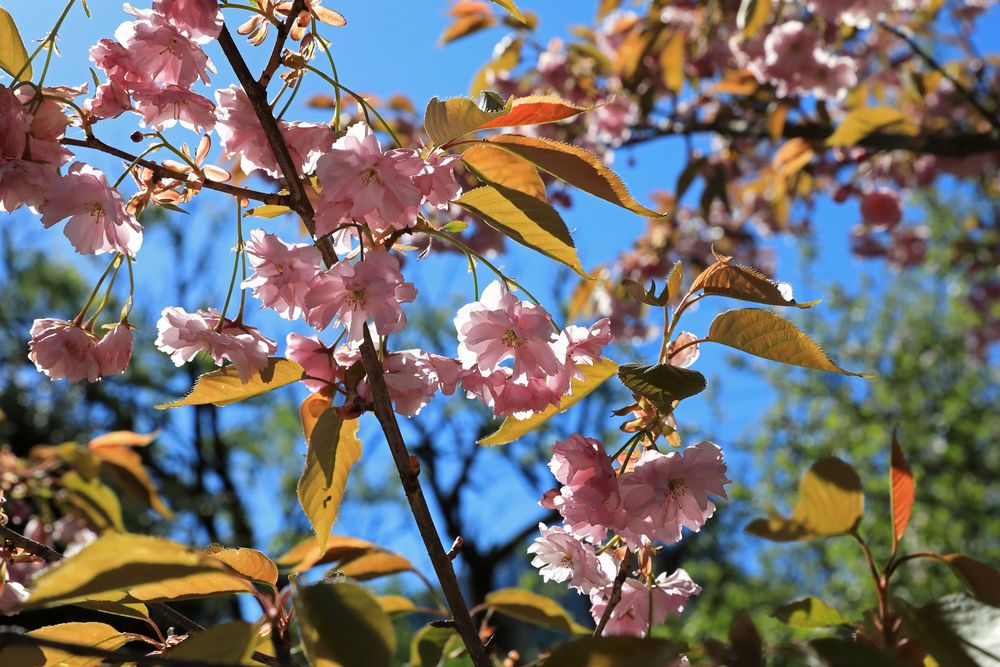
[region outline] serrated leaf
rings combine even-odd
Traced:
[[[895,428],[892,435],[891,454],[891,492],[890,496],[893,525],[893,541],[894,549],[902,537],[909,522],[915,497],[915,484],[911,470],[897,439]]]
[[[597,197],[648,218],[660,218],[665,216],[643,206],[631,196],[620,178],[591,153],[581,148],[553,140],[510,134],[488,138],[489,143],[517,155],[560,180]]]
[[[491,1],[504,9],[516,20],[521,23],[527,23],[528,20],[517,6],[513,0],[491,0]]]
[[[428,102],[424,116],[424,129],[434,144],[439,146],[475,131],[486,122],[503,115],[504,111],[484,111],[474,100],[467,98],[453,98],[444,100],[434,97]],[[505,110],[509,110],[514,101],[513,97],[507,100]]]
[[[12,76],[16,76],[23,66],[24,70],[21,74],[21,80],[27,81],[32,78],[32,68],[28,61],[28,55],[18,29],[11,15],[0,6],[0,67]]]
[[[510,153],[486,144],[477,144],[467,148],[462,154],[462,159],[466,166],[481,180],[489,184],[496,184],[526,193],[546,202],[546,188],[536,168],[528,162]]]
[[[337,515],[351,469],[361,456],[362,445],[357,436],[358,420],[343,420],[331,406],[319,418],[309,440],[305,467],[297,486],[297,496],[304,511],[319,538],[319,548],[323,550]]]
[[[580,263],[572,237],[562,218],[552,206],[526,193],[499,185],[487,185],[466,192],[453,203],[479,217],[485,222],[518,243],[535,250],[571,268],[584,279],[589,278]]]
[[[108,533],[39,576],[25,608],[47,607],[87,600],[122,600],[120,593],[128,593],[132,602],[173,599],[227,592],[248,591],[248,583],[225,572],[222,564],[202,552],[165,539],[148,536]]]
[[[655,281],[650,280],[650,287],[647,289],[633,279],[622,279],[622,285],[630,295],[638,301],[647,305],[658,307],[665,307],[679,295],[683,278],[682,263],[677,261],[669,274],[662,290],[657,294]]]
[[[304,372],[301,366],[290,360],[282,358],[271,358],[266,368],[252,376],[247,383],[242,383],[238,371],[230,364],[218,370],[201,375],[190,392],[183,398],[167,403],[155,406],[157,410],[192,405],[212,404],[218,406],[233,404],[274,390],[293,383],[302,379]]]
[[[383,551],[376,551],[364,554],[335,568],[344,576],[361,581],[366,581],[389,575],[414,570],[409,560],[399,555]]]
[[[960,594],[946,596],[917,609],[900,600],[895,600],[893,606],[901,616],[906,633],[920,642],[940,665],[951,667],[996,667],[1000,662],[1000,608],[986,604]]]
[[[761,304],[802,308],[808,308],[818,304],[819,300],[801,303],[793,300],[791,285],[774,282],[753,268],[731,263],[730,258],[726,257],[706,269],[693,283],[692,291],[704,290],[706,294],[728,297]]]
[[[303,644],[311,665],[315,667],[390,667],[395,650],[396,640],[391,621],[373,596],[360,586],[347,582],[325,582],[311,586],[298,588],[294,600],[297,621],[301,630]]]
[[[742,0],[737,16],[737,27],[742,31],[744,38],[748,39],[753,37],[757,33],[767,24],[771,14],[772,3],[768,0]]]
[[[564,120],[596,108],[592,106],[580,106],[555,96],[542,96],[510,97],[505,102],[500,98],[495,109],[487,104],[492,98],[482,96],[478,102],[468,98],[454,98],[442,101],[435,97],[430,100],[425,111],[424,128],[435,145],[442,145],[476,131],[508,127],[543,124]],[[485,91],[484,96],[491,92]]]
[[[242,547],[238,548],[229,548],[218,545],[212,545],[205,550],[208,555],[220,561],[247,579],[264,583],[275,587],[278,577],[278,570],[276,565],[263,553],[255,549]]]
[[[849,623],[849,620],[818,598],[812,596],[788,603],[772,611],[771,616],[788,625],[800,628],[820,628],[837,626]]]
[[[214,626],[190,635],[168,653],[170,660],[204,662],[220,665],[247,665],[250,657],[255,651],[258,641],[257,629],[253,624],[241,621],[233,621]]]
[[[791,365],[870,379],[872,375],[847,371],[836,365],[818,345],[792,323],[772,311],[751,308],[727,311],[716,317],[710,326],[707,340],[728,346],[759,357]]]
[[[566,411],[594,391],[617,372],[619,366],[609,359],[600,359],[592,365],[578,367],[585,379],[581,380],[574,379],[571,384],[571,395],[563,397],[559,407],[553,406],[524,420],[519,420],[512,416],[506,418],[497,431],[477,441],[481,445],[500,445],[510,443],[532,431],[555,415]]]
[[[647,399],[662,413],[666,414],[672,411],[674,402],[679,401],[702,392],[707,386],[707,381],[701,373],[688,369],[680,368],[667,363],[659,363],[654,365],[625,364],[619,368],[618,375],[622,383],[636,395]]]
[[[582,634],[590,632],[572,619],[571,615],[560,605],[550,598],[522,589],[509,588],[494,591],[486,595],[485,604],[499,613],[534,625],[577,634]]]
[[[775,514],[767,519],[756,519],[747,526],[747,532],[772,541],[797,541],[850,533],[859,523],[864,511],[864,496],[860,479],[854,469],[847,463],[836,457],[829,457],[816,462],[800,481],[796,506],[790,519]]]
[[[626,667],[670,665],[684,653],[686,646],[679,642],[656,638],[645,638],[629,636],[610,636],[579,638],[557,648],[543,663],[544,667]]]
[[[989,565],[959,553],[939,555],[937,558],[949,565],[956,576],[970,592],[978,599],[989,604],[1000,607],[1000,572]]]
[[[662,71],[663,83],[667,90],[678,95],[683,89],[684,81],[684,73],[686,50],[686,33],[682,30],[676,30],[669,38],[660,55],[660,66]]]
[[[130,637],[107,624],[96,622],[71,622],[42,627],[26,633],[28,637],[77,645],[83,647],[113,651],[132,641]],[[14,639],[0,651],[0,664],[16,667],[93,667],[101,664],[104,660],[99,657],[75,655],[71,652],[56,648],[35,646],[19,643]]]
[[[847,113],[832,135],[825,141],[828,146],[850,147],[855,145],[874,131],[892,130],[904,135],[914,135],[918,130],[917,126],[909,116],[903,112],[889,107],[863,107],[854,109]]]
[[[552,95],[540,95],[512,98],[508,109],[503,112],[498,116],[483,123],[476,129],[488,129],[545,124],[561,121],[595,109],[604,104],[599,104],[595,106],[581,106]]]
[[[271,219],[290,213],[292,209],[286,206],[280,205],[269,205],[265,204],[245,211],[244,216]]]
[[[62,476],[61,483],[67,492],[67,500],[82,516],[90,527],[99,533],[109,530],[124,532],[121,505],[113,490],[98,479],[86,479],[73,470]]]
[[[666,297],[667,303],[674,301],[680,294],[683,282],[683,263],[678,259],[672,268],[666,282]]]

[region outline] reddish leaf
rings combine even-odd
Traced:
[[[479,129],[506,127],[541,124],[554,122],[566,119],[597,107],[578,106],[555,96],[528,96],[514,100],[509,112],[496,118],[492,119],[481,125]]]
[[[899,444],[894,429],[892,441],[891,466],[891,502],[893,522],[894,551],[905,530],[910,519],[915,495],[915,483],[908,463]]]

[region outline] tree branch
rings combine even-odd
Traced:
[[[921,154],[951,157],[962,157],[1000,151],[1000,138],[992,133],[975,133],[954,135],[934,134],[911,136],[876,131],[869,134],[855,145],[874,151],[900,150]],[[665,120],[655,125],[638,128],[623,145],[627,146],[645,143],[662,137],[683,136],[711,133],[730,138],[767,139],[771,136],[764,127],[742,121],[684,122]],[[786,123],[781,136],[786,139],[799,138],[819,142],[824,141],[836,131],[834,127],[820,123],[807,122],[803,123]]]
[[[622,589],[628,574],[631,562],[632,553],[627,549],[625,554],[615,579],[612,585],[612,591],[605,609],[593,634],[594,637],[600,637],[609,621],[613,611],[620,601]]]
[[[305,0],[295,0],[285,20],[281,25],[277,27],[277,33],[276,40],[268,61],[258,80],[260,87],[266,91],[271,79],[281,63],[281,55],[285,42],[293,24],[297,19],[305,4]]]
[[[172,170],[156,162],[144,159],[136,160],[136,156],[103,142],[95,137],[80,139],[65,137],[60,141],[64,145],[94,149],[150,169],[160,179],[168,178],[183,181],[188,181],[188,174]],[[282,205],[288,205],[288,196],[275,193],[268,193],[211,181],[206,179],[201,185],[202,188],[216,191],[235,196],[263,202],[267,204]]]
[[[487,667],[491,664],[469,612],[451,562],[442,544],[415,471],[411,468],[410,455],[399,428],[384,379],[382,366],[367,328],[364,327],[364,340],[360,348],[362,359],[374,400],[374,412],[382,428],[401,479],[402,485],[416,523],[451,611],[456,629],[463,640],[476,667]]]

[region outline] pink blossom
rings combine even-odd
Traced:
[[[97,347],[100,364],[101,376],[108,376],[122,373],[126,370],[132,354],[133,342],[133,337],[130,326],[125,323],[119,323],[102,337]]]
[[[654,580],[652,586],[648,587],[639,580],[632,578],[626,579],[621,592],[621,599],[612,611],[605,631],[606,635],[622,635],[645,636],[651,628],[662,624],[669,614],[680,615],[691,597],[701,592],[701,588],[691,580],[690,576],[681,568],[668,576],[663,572]],[[596,622],[602,617],[607,606],[610,590],[604,589],[591,594],[592,607],[591,612]]]
[[[104,71],[111,82],[127,93],[134,90],[152,87],[153,83],[151,73],[138,65],[130,50],[115,40],[105,38],[98,41],[89,51],[90,58],[98,68]],[[121,98],[121,91],[115,91],[116,96]]]
[[[253,288],[253,294],[264,306],[276,310],[284,319],[295,320],[302,314],[306,295],[319,270],[322,259],[320,251],[312,244],[288,244],[275,235],[256,228],[251,232],[250,239],[246,244],[245,251],[254,271],[240,286],[244,288]]]
[[[570,325],[563,330],[554,346],[558,356],[564,359],[564,369],[554,387],[558,387],[560,395],[570,392],[571,382],[574,378],[583,380],[584,376],[579,367],[592,365],[600,359],[604,347],[613,341],[610,318],[602,318],[589,328],[575,325]]]
[[[680,539],[682,527],[697,532],[714,513],[715,505],[709,500],[709,496],[726,497],[724,485],[729,483],[721,449],[713,443],[705,441],[682,451],[663,454],[654,450],[644,452],[632,471],[621,477],[621,497],[628,516],[628,527],[620,533],[633,548],[647,541],[661,541],[670,545]]]
[[[330,126],[320,123],[296,122],[289,122],[279,121],[279,127],[295,163],[303,174],[311,173],[316,170],[319,159],[332,149],[335,139],[335,134]]]
[[[688,332],[682,332],[675,340],[670,343],[667,349],[667,359],[670,364],[682,368],[687,368],[696,362],[700,355],[700,351],[695,334]],[[674,350],[679,350],[675,355]]]
[[[193,41],[200,43],[207,43],[217,38],[223,25],[223,15],[218,4],[218,0],[154,0],[153,10],[163,15],[166,21],[186,35]]]
[[[585,437],[579,434],[573,434],[564,441],[557,441],[552,448],[552,456],[548,465],[554,476],[561,484],[574,487],[584,484],[590,479],[604,475],[611,467],[612,462],[605,449],[604,444],[595,439]]]
[[[861,199],[860,208],[864,224],[870,227],[878,229],[890,229],[895,227],[902,221],[902,209],[899,194],[892,190],[884,188],[865,193]]]
[[[47,195],[41,220],[44,226],[48,228],[68,217],[64,232],[77,251],[82,254],[98,254],[115,251],[134,257],[142,243],[142,226],[126,211],[120,192],[109,186],[104,173],[82,162],[76,162],[71,165],[63,178],[52,182]]]
[[[71,382],[78,382],[85,379],[89,382],[95,382],[102,376],[101,359],[98,349],[98,340],[95,335],[70,322],[56,319],[37,319],[33,323],[29,345],[29,358],[35,365],[38,370],[54,380],[65,379]]]
[[[82,89],[59,87],[46,87],[41,92],[44,96],[39,103],[36,99],[37,91],[32,87],[22,87],[14,94],[27,106],[34,100],[35,106],[31,115],[27,149],[32,161],[59,166],[69,161],[72,157],[72,153],[60,143],[70,122],[64,110],[64,99],[81,94]]]
[[[0,163],[5,160],[20,160],[23,156],[27,142],[26,138],[30,125],[30,119],[29,115],[21,102],[10,89],[4,86],[0,86]]]
[[[424,163],[411,151],[389,151],[383,154],[376,136],[365,123],[355,123],[333,146],[331,150],[319,160],[316,173],[323,192],[316,213],[317,234],[324,235],[333,232],[343,223],[353,221],[363,222],[379,235],[389,229],[404,229],[414,224],[422,195],[412,179],[424,168]]]
[[[382,250],[366,252],[364,259],[353,264],[344,260],[318,275],[306,296],[307,319],[314,328],[324,329],[335,319],[346,327],[349,341],[361,341],[365,321],[371,319],[379,336],[399,332],[406,325],[406,317],[401,307],[403,302],[412,302],[417,295],[413,283],[405,282],[399,270],[399,259]]]
[[[276,344],[253,327],[227,320],[220,331],[215,330],[221,317],[215,308],[189,313],[178,307],[166,307],[162,312],[157,325],[158,335],[155,342],[157,348],[169,354],[174,364],[178,367],[190,361],[200,352],[205,351],[219,367],[225,359],[231,361],[239,373],[242,382],[246,383],[253,374],[268,366],[268,357],[276,351]]]
[[[602,589],[610,584],[610,580],[604,571],[592,545],[583,543],[559,527],[554,526],[550,528],[541,523],[538,528],[541,534],[526,551],[534,556],[531,564],[538,569],[544,581],[569,582],[569,586],[587,594]]]
[[[519,300],[501,282],[493,281],[483,292],[479,300],[464,306],[459,310],[454,320],[458,333],[458,356],[466,370],[476,365],[484,374],[492,373],[504,359],[513,359],[513,377],[543,378],[557,375],[563,367],[551,344],[555,338],[548,313],[540,306]]]
[[[457,363],[452,360],[417,349],[409,349],[396,352],[386,355],[383,361],[384,379],[396,412],[407,417],[416,416],[438,391],[447,394],[454,392],[454,383],[449,381],[448,374],[452,368],[457,367]],[[369,400],[373,399],[366,377],[359,385],[359,394]],[[444,371],[445,377],[440,376],[440,371]]]
[[[609,531],[618,532],[624,528],[628,521],[619,487],[619,480],[604,449],[603,444],[596,440],[575,435],[563,442],[557,442],[553,449],[553,458],[549,464],[557,478],[564,481],[559,496],[553,499],[553,504],[563,517],[568,532],[578,537],[596,542],[604,539]]]
[[[460,381],[469,398],[476,398],[491,408],[496,418],[511,415],[518,419],[525,419],[552,406],[557,406],[564,392],[563,387],[559,384],[560,376],[545,378],[514,377],[510,367],[500,366],[486,374],[477,367],[460,371]]]
[[[413,178],[413,182],[421,192],[427,204],[443,210],[448,208],[449,202],[461,196],[462,189],[456,179],[454,172],[454,164],[461,159],[461,155],[450,155],[437,151],[427,158],[420,173]]]
[[[622,91],[611,100],[599,106],[592,112],[586,115],[587,125],[587,139],[595,145],[602,147],[618,147],[631,136],[631,128],[635,127],[640,117],[640,110],[638,104],[628,92]]]
[[[137,10],[127,7],[125,8],[136,16],[136,20],[121,24],[115,32],[115,37],[128,53],[129,72],[133,75],[142,72],[146,79],[156,84],[172,84],[189,88],[200,78],[205,84],[209,82],[208,71],[215,72],[214,67],[201,47],[168,22],[161,14],[148,10]]]
[[[84,106],[85,110],[101,118],[114,118],[131,109],[132,103],[128,91],[120,84],[112,80],[98,87],[93,98],[87,100]]]
[[[310,391],[315,392],[326,388],[342,379],[344,367],[339,364],[335,358],[334,349],[324,345],[317,336],[305,336],[295,333],[289,333],[286,339],[286,356],[303,368],[306,375],[313,379],[306,379],[302,381]]]
[[[45,202],[45,196],[53,182],[60,180],[61,176],[54,169],[49,166],[34,162],[23,160],[0,160],[0,212],[11,212],[25,205],[37,209]]]
[[[184,87],[170,84],[157,88],[152,88],[133,91],[135,109],[142,117],[144,125],[149,125],[160,131],[173,126],[177,123],[193,131],[210,132],[216,124],[215,107],[210,100]]]

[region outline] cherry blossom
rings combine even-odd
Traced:
[[[217,330],[220,319],[220,313],[214,308],[189,313],[180,307],[168,307],[163,309],[157,324],[158,335],[155,342],[157,348],[169,354],[172,361],[178,367],[190,361],[200,352],[206,352],[219,367],[228,359],[236,367],[242,382],[246,383],[254,373],[264,369],[268,363],[268,357],[276,351],[276,344],[261,334],[256,328],[226,320],[221,330]]]
[[[411,349],[389,353],[383,360],[384,379],[395,410],[399,414],[410,417],[416,416],[438,391],[447,395],[453,393],[455,389],[458,369],[458,363],[454,360],[417,349]],[[373,399],[367,377],[358,384],[359,395],[368,400]]]
[[[426,203],[443,210],[448,208],[450,201],[456,199],[461,195],[462,189],[456,179],[454,172],[454,165],[461,159],[461,155],[451,155],[437,151],[426,159],[420,172],[413,178],[413,182],[420,191]]]
[[[417,295],[413,283],[405,282],[399,270],[399,260],[385,251],[371,251],[365,254],[364,259],[353,264],[347,261],[341,261],[329,269],[318,274],[306,297],[307,319],[314,328],[323,329],[336,319],[338,323],[343,323],[348,332],[348,341],[361,341],[364,323],[370,318],[374,323],[376,332],[380,335],[388,335],[399,331],[406,325],[406,317],[401,307],[403,302],[412,302]]]
[[[217,38],[221,31],[223,24],[223,16],[218,4],[218,0],[154,0],[153,9],[164,17],[166,21],[175,27],[192,40],[198,43],[207,43]]]
[[[172,84],[190,88],[199,78],[206,83],[210,82],[208,72],[214,72],[215,68],[199,44],[191,40],[161,14],[150,10],[137,10],[126,5],[126,10],[136,16],[136,20],[121,24],[115,32],[115,38],[127,53],[128,70],[135,80],[138,73],[146,80],[156,84]]]
[[[31,329],[31,337],[28,356],[38,370],[54,380],[65,379],[72,383],[84,380],[96,382],[102,376],[101,357],[99,352],[97,336],[75,324],[67,321],[49,318],[35,320]]]
[[[142,227],[126,210],[120,192],[109,186],[105,174],[92,166],[76,161],[70,166],[66,175],[52,183],[47,193],[41,220],[45,227],[49,228],[68,217],[64,232],[79,254],[98,254],[115,251],[134,257],[142,242]]]
[[[627,578],[621,590],[621,599],[612,611],[605,630],[606,635],[622,635],[645,636],[651,628],[662,624],[670,614],[680,615],[691,597],[700,593],[701,589],[682,568],[669,575],[662,573],[656,577],[652,585],[648,587],[636,578]],[[592,607],[591,612],[596,622],[602,617],[607,606],[610,590],[604,589],[591,594]]]
[[[26,146],[26,139],[30,126],[30,117],[20,100],[10,89],[4,86],[0,86],[0,161],[9,160],[20,160],[23,156]]]
[[[892,190],[883,188],[865,193],[861,198],[860,209],[864,224],[875,229],[891,229],[897,226],[902,220],[902,209],[899,194]]]
[[[619,487],[619,481],[601,442],[575,434],[563,442],[557,442],[553,449],[553,458],[549,465],[558,479],[565,480],[558,496],[552,499],[552,503],[562,516],[568,533],[590,541],[602,541],[610,531],[618,532],[626,526],[628,520]]]
[[[528,553],[534,556],[531,564],[538,569],[544,581],[569,582],[569,586],[585,594],[600,590],[608,586],[611,582],[601,565],[593,546],[582,542],[557,526],[547,527],[541,522],[538,527],[541,534],[528,548]]]
[[[302,381],[313,392],[329,388],[334,383],[342,379],[344,367],[339,364],[335,357],[334,349],[324,345],[317,336],[304,336],[295,332],[287,334],[286,343],[286,357],[299,364],[309,378]]]
[[[700,351],[697,336],[690,332],[683,332],[667,346],[667,359],[670,364],[682,368],[687,368],[696,362],[700,355]],[[676,354],[673,352],[677,350]]]
[[[273,234],[257,229],[251,232],[250,239],[245,246],[245,251],[254,272],[243,281],[240,287],[253,289],[253,294],[264,307],[274,309],[281,317],[291,320],[297,319],[302,314],[306,295],[320,268],[322,257],[320,251],[312,244],[289,244]]]
[[[208,99],[191,91],[185,87],[170,84],[160,87],[134,91],[135,109],[142,117],[144,125],[149,125],[160,131],[173,126],[178,123],[189,129],[210,132],[216,124],[215,105]]]
[[[37,209],[45,202],[45,195],[53,182],[61,178],[53,168],[39,163],[25,160],[0,160],[0,211],[11,212],[25,205]]]
[[[97,346],[101,373],[103,377],[122,373],[126,370],[132,354],[133,338],[130,326],[123,322],[117,324],[103,336]]]

